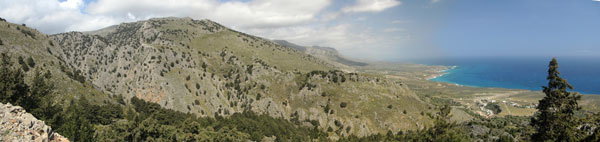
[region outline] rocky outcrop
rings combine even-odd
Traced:
[[[48,126],[42,121],[37,119],[32,115],[28,113],[21,107],[17,106],[13,106],[10,104],[4,104],[0,103],[0,141],[13,142],[27,142],[31,141],[40,142],[65,142],[69,140],[62,136],[57,133],[53,132],[52,128]]]

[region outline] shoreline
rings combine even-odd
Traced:
[[[426,78],[426,80],[428,80],[432,81],[432,79],[438,78],[443,76],[449,73],[448,71],[452,70],[457,68],[457,66],[449,66],[449,67],[443,70],[442,70],[435,71],[439,73],[436,75],[432,75]]]
[[[448,72],[455,69],[459,66],[453,65],[455,66],[448,66],[448,68],[447,69],[436,71],[440,74],[437,75],[434,75],[426,78],[427,81],[429,81],[441,83],[446,83],[451,84],[462,87],[466,86],[464,85],[453,82],[445,81],[438,81],[432,80],[441,77],[450,73]],[[470,86],[466,85],[469,87],[479,87],[477,86]],[[481,88],[480,86],[479,88]]]

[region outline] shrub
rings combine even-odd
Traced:
[[[335,126],[339,127],[343,125],[342,124],[339,120],[334,120],[334,122]]]
[[[341,102],[340,105],[341,108],[345,108],[347,105],[347,103],[345,102]]]
[[[256,100],[260,100],[262,96],[259,92],[256,97]]]
[[[499,107],[498,103],[490,103],[486,105],[485,108],[490,110],[495,114],[497,114],[501,112],[502,110],[500,106]]]
[[[26,64],[33,68],[35,65],[35,63],[32,57],[28,57],[26,61],[28,63]]]

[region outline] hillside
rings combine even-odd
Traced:
[[[431,125],[431,118],[421,114],[435,112],[429,104],[420,100],[401,80],[389,79],[381,75],[339,71],[343,70],[330,62],[296,50],[285,47],[265,39],[235,31],[209,20],[195,20],[188,18],[157,18],[148,20],[122,24],[91,32],[73,32],[50,35],[46,35],[22,25],[0,22],[3,28],[0,32],[3,43],[0,47],[0,51],[7,53],[15,60],[19,56],[26,58],[31,57],[42,70],[50,70],[58,87],[56,93],[57,102],[71,100],[84,95],[95,103],[126,101],[133,97],[160,104],[162,107],[203,117],[228,116],[237,112],[251,111],[289,120],[317,121],[320,129],[325,130],[333,128],[329,135],[336,136],[346,136],[350,134],[361,136],[389,131],[413,130]]]
[[[351,60],[344,57],[334,48],[329,47],[311,46],[303,46],[292,43],[285,40],[274,40],[272,41],[280,45],[300,51],[309,55],[311,55],[326,61],[332,64],[337,65],[338,68],[352,69],[355,66],[364,66],[368,65],[367,63],[356,61]]]

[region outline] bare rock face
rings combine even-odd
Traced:
[[[69,140],[55,132],[48,126],[42,121],[37,119],[29,113],[26,112],[22,107],[18,106],[13,106],[10,104],[4,104],[0,103],[0,141],[13,142],[27,142],[31,141],[40,142],[68,142]]]

